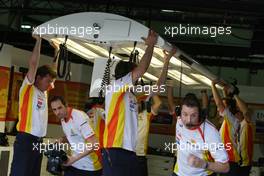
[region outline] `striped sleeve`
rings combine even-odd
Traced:
[[[76,124],[82,135],[84,139],[87,139],[93,136],[94,134],[95,136],[95,133],[93,129],[90,124],[89,119],[89,118],[84,112],[78,111],[74,111],[72,115],[74,123]]]

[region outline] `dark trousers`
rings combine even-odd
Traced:
[[[138,160],[138,165],[139,175],[137,176],[148,176],[148,171],[147,160],[146,156],[137,156]]]
[[[239,176],[249,176],[250,175],[251,167],[253,166],[242,166],[244,167],[239,167]]]
[[[66,168],[65,167],[64,176],[102,176],[102,170],[94,171],[81,170],[71,166],[70,166]]]
[[[42,157],[43,156],[39,149],[41,148],[39,147],[42,142],[42,138],[37,137],[27,133],[23,133],[19,132],[16,137],[16,139],[14,145],[14,152],[12,164],[11,169],[11,176],[30,176],[28,175],[36,176],[40,176],[41,167]],[[38,147],[36,148],[33,147],[37,145]]]
[[[238,163],[233,162],[229,162],[230,168],[230,169],[228,173],[223,173],[219,175],[221,176],[240,176],[239,173],[239,167]]]
[[[102,150],[103,162],[103,176],[137,176],[139,175],[138,168],[138,160],[136,154],[133,152],[129,151],[119,148],[110,148],[108,149],[104,149]]]

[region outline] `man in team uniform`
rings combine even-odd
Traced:
[[[101,176],[102,172],[102,166],[99,159],[98,153],[94,152],[99,149],[99,144],[94,131],[90,123],[89,118],[85,112],[69,107],[67,105],[63,97],[58,96],[54,96],[50,101],[51,103],[51,107],[55,115],[61,120],[61,124],[65,135],[69,144],[70,144],[73,155],[69,157],[64,166],[68,166],[65,171],[64,176]]]
[[[148,176],[147,157],[146,159],[148,144],[148,140],[150,124],[152,120],[158,113],[158,109],[160,108],[161,102],[161,101],[158,95],[156,95],[152,96],[153,102],[153,103],[149,112],[148,111],[147,107],[143,107],[142,108],[142,104],[146,106],[147,102],[146,101],[149,97],[145,95],[146,96],[140,96],[136,98],[139,103],[138,126],[138,130],[137,135],[138,135],[136,147],[136,153],[138,160],[139,169],[139,173],[138,176]]]
[[[86,103],[86,107],[85,107],[87,115],[88,115],[91,121],[91,123],[95,131],[95,133],[99,141],[100,147],[101,149],[103,146],[103,137],[105,126],[105,116],[104,107],[102,102],[98,102],[97,97],[92,97],[94,98],[89,98],[89,99],[91,102]],[[93,99],[95,100],[92,100]]]
[[[240,112],[242,117],[240,121],[239,142],[239,152],[241,159],[239,165],[239,176],[249,176],[252,165],[253,154],[254,144],[254,127],[252,123],[252,117],[251,119],[252,114],[250,110],[248,109],[247,105],[238,95],[234,95],[235,100],[238,107],[241,112]]]
[[[181,107],[181,111],[180,115],[177,120],[176,129],[177,158],[177,161],[175,165],[173,175],[184,176],[198,176],[217,175],[213,172],[219,173],[223,172],[228,172],[229,169],[228,158],[227,154],[221,141],[219,133],[216,129],[206,118],[201,116],[202,115],[201,111],[200,102],[194,94],[188,93],[184,98]]]
[[[150,63],[152,57],[154,46],[157,41],[157,35],[154,31],[150,31],[147,38],[145,39],[145,43],[147,46],[145,53],[140,61],[139,65],[137,66],[131,62],[119,61],[115,69],[115,80],[106,88],[105,103],[105,126],[104,137],[103,146],[104,144],[103,153],[103,172],[104,176],[131,176],[137,175],[138,169],[138,163],[136,154],[137,128],[137,122],[138,110],[137,101],[135,96],[129,88],[133,86],[138,79],[145,73]]]
[[[227,98],[226,97],[224,101],[223,102],[220,96],[216,87],[217,82],[218,83],[222,83],[217,80],[213,80],[211,86],[213,95],[220,117],[223,118],[223,122],[220,129],[220,135],[222,140],[225,145],[228,155],[229,159],[230,169],[228,173],[222,174],[224,176],[230,176],[239,175],[239,166],[240,158],[238,148],[239,148],[238,143],[239,129],[240,123],[239,121],[241,118],[240,114],[236,107],[234,100]],[[226,88],[225,86],[224,91]]]
[[[14,151],[13,160],[11,168],[11,176],[25,176],[32,175],[36,176],[40,175],[41,166],[42,158],[42,154],[39,150],[35,150],[33,146],[39,146],[42,142],[42,138],[46,135],[48,120],[48,111],[47,96],[47,92],[52,86],[55,80],[56,76],[56,62],[53,67],[51,66],[45,65],[38,68],[39,58],[40,56],[41,40],[40,36],[33,36],[36,40],[36,42],[30,59],[29,60],[29,67],[27,75],[25,77],[19,92],[19,112],[18,123],[16,127],[18,132],[14,145]],[[52,44],[55,48],[55,54],[58,50],[58,45]]]
[[[161,86],[164,86],[164,92],[165,90],[165,85],[164,85],[167,75],[168,68],[169,62],[171,58],[176,52],[176,48],[175,47],[168,53],[167,54],[164,50],[164,63],[162,71],[158,80],[155,86],[157,86],[157,92],[150,92],[149,96],[145,95],[137,96],[137,100],[139,109],[138,122],[138,136],[136,148],[136,154],[138,158],[139,164],[139,175],[137,176],[148,176],[147,157],[146,159],[148,144],[148,138],[150,123],[154,116],[158,114],[158,109],[159,109],[161,105],[161,101],[158,95],[155,95],[161,91]],[[149,110],[147,104],[150,103],[149,100],[151,98],[153,99],[153,103]]]

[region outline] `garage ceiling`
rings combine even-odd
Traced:
[[[183,1],[171,0],[146,0],[142,1],[120,0],[102,0],[98,1],[90,0],[76,0],[72,1],[66,0],[0,0],[0,30],[1,32],[0,41],[21,48],[32,50],[34,43],[30,36],[31,29],[21,28],[22,25],[36,26],[51,19],[68,14],[87,11],[96,11],[113,13],[128,17],[138,21],[155,30],[164,38],[171,43],[176,45],[204,65],[213,66],[238,67],[243,68],[263,69],[264,67],[264,6],[264,1],[260,0],[187,0]],[[232,34],[228,36],[223,35],[215,37],[211,37],[208,35],[179,35],[171,37],[165,34],[165,27],[172,26],[179,26],[179,24],[183,25],[198,26],[232,26]],[[43,43],[42,53],[52,56],[53,52],[48,43]],[[72,56],[74,62],[89,64],[88,62],[76,56]]]

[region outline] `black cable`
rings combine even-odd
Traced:
[[[136,49],[137,42],[135,40],[133,50],[131,51],[129,59],[129,62],[136,62],[136,54],[140,54],[139,53]]]
[[[62,44],[60,44],[60,49],[57,55],[59,54],[58,62],[57,73],[57,74],[59,78],[63,78],[66,74],[66,70],[68,61],[68,52],[66,44],[66,42],[68,38],[67,34],[65,37],[65,42]],[[61,63],[63,60],[63,64],[62,73],[61,70]]]
[[[180,79],[179,92],[179,97],[181,97],[182,83],[182,76],[183,68],[182,64],[182,60],[181,58],[181,62],[180,75]]]
[[[109,54],[108,58],[104,72],[103,78],[101,84],[100,90],[99,92],[99,96],[100,98],[104,97],[103,95],[105,87],[106,86],[110,84],[110,66],[112,59],[111,61],[111,57],[112,47],[110,47],[109,50]]]
[[[65,77],[65,81],[70,81],[71,79],[71,74],[72,76],[71,69],[71,62],[68,63],[67,72]]]

